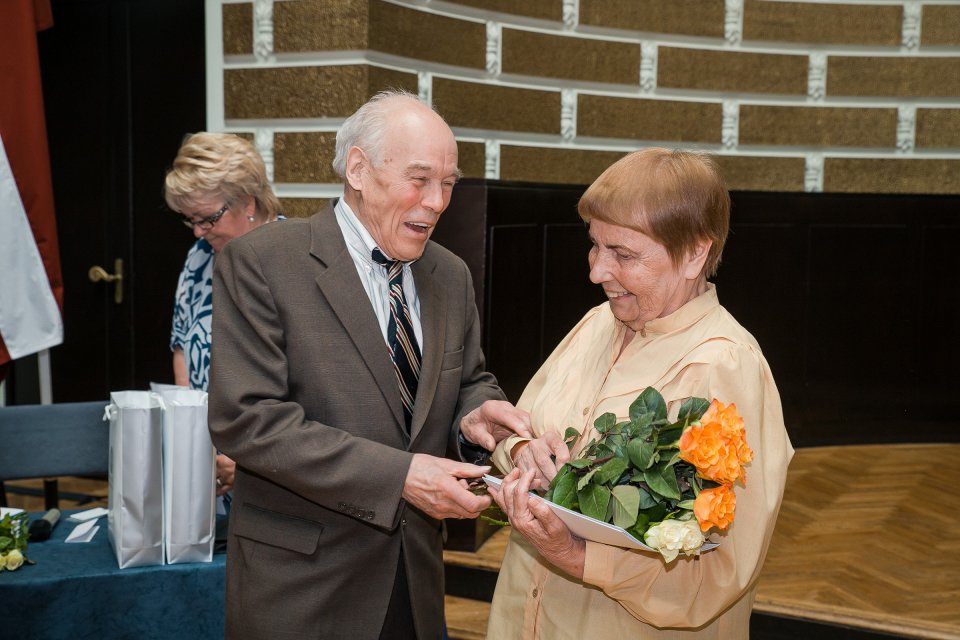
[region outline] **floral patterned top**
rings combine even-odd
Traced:
[[[171,351],[183,349],[190,387],[194,389],[207,390],[210,359],[213,289],[212,280],[215,254],[210,244],[202,238],[196,241],[189,251],[177,285],[173,317],[173,323],[170,344]]]

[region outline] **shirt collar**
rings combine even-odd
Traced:
[[[719,304],[715,285],[708,282],[706,291],[702,294],[689,301],[678,309],[664,317],[658,318],[645,323],[644,328],[647,334],[665,334],[685,328],[694,324],[706,315]]]
[[[334,208],[335,214],[341,223],[341,228],[344,233],[344,240],[353,253],[367,264],[375,266],[372,257],[372,251],[377,246],[372,237],[343,198],[339,198]]]

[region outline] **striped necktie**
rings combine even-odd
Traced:
[[[404,411],[407,433],[409,431],[420,372],[421,354],[412,325],[403,290],[403,262],[387,259],[377,247],[372,250],[372,259],[387,269],[390,293],[390,315],[387,332],[387,340],[399,385]]]

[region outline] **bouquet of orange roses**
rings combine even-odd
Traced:
[[[733,522],[736,500],[732,485],[737,482],[745,483],[744,465],[752,460],[752,452],[746,443],[743,421],[733,404],[727,406],[717,400],[690,398],[682,402],[676,422],[668,420],[666,403],[658,391],[648,386],[629,407],[629,420],[618,422],[614,413],[604,413],[593,423],[601,437],[585,445],[580,456],[564,465],[553,480],[545,498],[559,505],[621,528],[662,555],[666,562],[671,562],[680,554],[697,555],[705,541],[705,533],[712,529],[725,530]],[[581,434],[570,427],[564,437],[571,448]]]

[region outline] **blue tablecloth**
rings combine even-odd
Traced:
[[[212,563],[195,563],[119,569],[108,539],[106,517],[99,519],[99,530],[91,543],[67,543],[63,541],[76,525],[65,520],[70,512],[65,512],[49,541],[29,543],[27,556],[38,564],[22,567],[15,572],[0,571],[0,636],[33,640],[126,639],[183,639],[198,640],[223,638],[225,554],[214,555]]]

